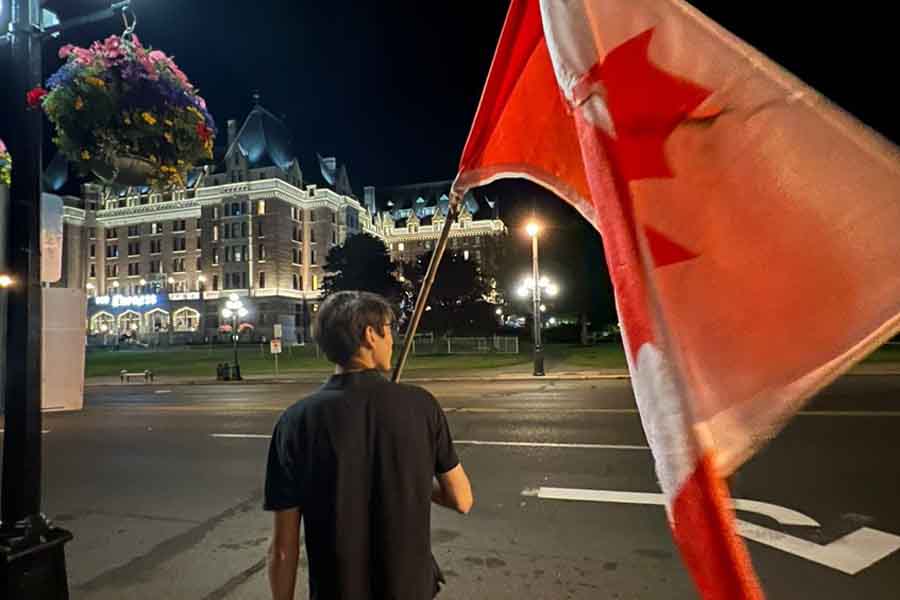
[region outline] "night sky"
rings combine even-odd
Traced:
[[[293,134],[293,146],[308,182],[322,184],[315,154],[334,155],[347,166],[355,192],[361,196],[363,185],[388,186],[453,178],[481,93],[508,6],[507,1],[489,0],[448,2],[348,0],[132,0],[139,17],[137,33],[146,44],[172,54],[200,89],[223,130],[227,118],[243,119],[252,106],[252,93],[258,90],[264,106],[283,119]],[[697,0],[694,5],[894,142],[900,141],[895,82],[894,22],[882,1],[864,0],[828,10],[824,2]],[[500,182],[481,192],[501,198],[501,215],[514,233],[533,210],[547,225],[541,253],[549,273],[563,283],[566,310],[580,311],[590,306],[594,322],[615,322],[610,286],[605,271],[600,237],[571,209],[531,183]],[[65,34],[65,41],[81,45],[123,30],[120,20],[113,20]],[[110,5],[108,0],[46,0],[64,16]],[[48,75],[61,64],[54,54],[62,42],[47,43],[44,69]],[[525,271],[529,250],[522,235],[509,238],[519,245]]]
[[[349,0],[133,0],[139,18],[138,33],[144,43],[172,53],[209,102],[210,108],[221,125],[229,118],[242,118],[251,107],[251,93],[258,89],[264,106],[283,117],[294,135],[294,146],[307,179],[319,181],[315,152],[335,156],[348,164],[351,181],[359,194],[363,185],[383,186],[452,178],[477,105],[509,2],[495,0],[445,2]],[[896,71],[891,65],[895,52],[889,49],[893,24],[881,2],[867,1],[841,5],[841,11],[782,6],[809,2],[703,0],[694,4],[845,108],[892,139],[900,139],[895,96],[886,92]],[[67,35],[67,40],[81,45],[121,30],[121,22],[112,20]],[[84,13],[84,7],[108,5],[104,0],[49,0],[54,6]],[[49,51],[45,71],[55,70],[59,63]],[[891,70],[873,77],[872,67]]]

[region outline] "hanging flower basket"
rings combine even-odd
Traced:
[[[11,186],[12,159],[2,139],[0,139],[0,185]]]
[[[47,89],[37,88],[28,94],[27,101],[30,107],[41,107],[56,128],[54,143],[85,177],[92,174],[104,182],[130,186],[149,185],[155,188],[184,187],[189,169],[211,159],[216,127],[204,100],[172,59],[160,51],[143,48],[137,36],[127,34],[121,37],[113,36],[88,48],[64,46],[59,55],[67,62],[47,80]]]

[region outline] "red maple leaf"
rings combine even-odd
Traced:
[[[614,48],[599,67],[591,70],[587,76],[600,80],[606,90],[606,101],[615,129],[615,138],[612,142],[623,178],[628,181],[650,178],[665,178],[673,177],[665,158],[664,144],[678,125],[684,121],[711,95],[710,91],[690,81],[660,69],[649,60],[648,50],[655,29],[651,28]]]

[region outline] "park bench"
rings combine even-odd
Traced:
[[[146,382],[153,382],[153,371],[147,370],[140,372],[129,372],[124,369],[120,371],[120,379],[122,383],[130,382],[131,379],[142,379]]]

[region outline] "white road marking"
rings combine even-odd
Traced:
[[[826,545],[821,545],[777,531],[742,521],[737,519],[737,528],[740,535],[763,544],[850,575],[855,575],[886,557],[900,550],[900,536],[865,527],[855,531]]]
[[[866,527],[861,528],[828,544],[822,545],[758,525],[736,519],[738,533],[746,538],[807,560],[850,575],[855,575],[886,557],[900,550],[900,536]],[[549,499],[665,506],[664,494],[564,488],[541,487],[524,489],[521,495]],[[784,525],[819,527],[819,523],[803,513],[775,504],[743,499],[733,499],[733,505],[736,510],[765,515]]]
[[[156,390],[154,393],[158,395],[167,394],[173,393],[172,392],[172,390]]]
[[[495,414],[518,413],[537,413],[550,412],[560,414],[607,414],[636,415],[640,412],[635,408],[536,408],[514,407],[510,408],[502,407],[447,407],[443,409],[445,413],[475,413]],[[808,417],[861,417],[865,418],[878,417],[889,417],[893,418],[900,417],[900,411],[848,411],[826,410],[810,410],[797,412],[797,416]]]
[[[268,439],[272,436],[269,434],[233,434],[215,433],[209,436],[213,438],[238,439]]]
[[[42,430],[41,433],[44,434],[48,434],[52,431],[50,430]],[[0,434],[4,434],[5,433],[5,429],[0,428]]]
[[[494,446],[525,447],[560,448],[594,449],[615,450],[650,450],[649,446],[643,445],[623,445],[601,444],[575,443],[526,442],[500,441],[460,440],[454,440],[454,444],[461,445]]]
[[[548,487],[542,487],[538,489],[537,497],[545,499],[585,501],[646,505],[654,505],[665,506],[665,496],[661,493],[647,493]],[[807,526],[816,527],[821,526],[818,522],[802,513],[779,505],[758,501],[742,499],[732,499],[734,509],[765,515],[784,525]]]

